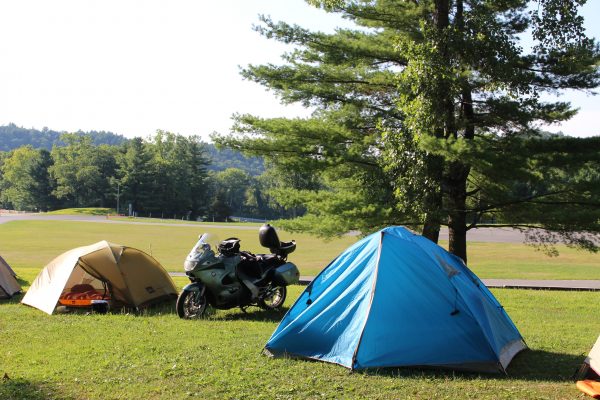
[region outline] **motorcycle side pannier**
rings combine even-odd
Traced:
[[[297,267],[292,262],[288,262],[276,268],[274,272],[273,282],[279,286],[285,286],[297,283],[299,282],[299,271]]]

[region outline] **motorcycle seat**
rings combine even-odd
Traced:
[[[280,247],[276,250],[278,251],[280,255],[287,255],[293,252],[296,248],[296,242],[292,240],[293,241],[285,242],[281,242]]]
[[[269,269],[277,266],[281,264],[280,260],[279,260],[275,254],[261,254],[263,255],[259,255],[259,263],[261,266],[263,273]]]

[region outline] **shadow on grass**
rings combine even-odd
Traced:
[[[507,374],[487,374],[436,369],[416,368],[393,368],[369,369],[356,372],[361,374],[405,378],[431,378],[446,379],[459,377],[466,380],[479,380],[483,379],[498,380],[512,379],[529,381],[560,382],[572,382],[575,373],[584,360],[585,356],[551,352],[540,350],[525,350],[515,357],[507,369]]]
[[[11,298],[5,299],[0,300],[0,304],[16,304],[20,303],[23,297],[24,297],[24,293],[20,293],[13,295]]]
[[[176,298],[171,300],[165,301],[145,307],[141,309],[137,310],[128,309],[126,308],[122,310],[125,312],[129,312],[136,315],[152,317],[153,316],[159,316],[171,314],[176,314]]]
[[[279,322],[288,310],[288,307],[277,310],[265,310],[255,307],[250,307],[245,313],[238,307],[226,310],[218,310],[212,307],[208,307],[203,316],[198,318],[219,321],[250,321],[273,322]],[[176,302],[168,302],[140,310],[136,310],[124,308],[123,309],[111,310],[111,314],[116,315],[121,314],[134,315],[146,317],[158,316],[172,314],[177,314],[176,307]]]
[[[15,379],[2,379],[0,376],[0,398],[2,399],[21,400],[19,399],[28,400],[65,399],[63,400],[72,399],[57,392],[46,384],[35,383],[21,378]]]
[[[165,301],[138,309],[127,307],[121,307],[115,308],[110,310],[109,313],[113,315],[133,315],[143,317],[154,317],[167,315],[176,314],[176,299],[173,300]]]
[[[153,317],[176,314],[175,300],[163,302],[137,309],[125,306],[112,307],[108,312],[102,312],[96,311],[91,307],[72,307],[58,306],[55,311],[54,314],[73,315],[110,315],[117,316],[121,315],[145,317]]]
[[[210,318],[227,321],[251,321],[274,322],[279,322],[288,310],[287,306],[278,310],[269,310],[259,309],[252,307],[245,312],[244,312],[239,309],[234,309],[230,312],[224,315],[220,315],[216,314],[216,316]]]
[[[554,382],[560,382],[573,381],[574,375],[585,359],[585,355],[577,355],[530,349],[522,352],[514,358],[508,369],[508,377],[513,378],[527,380],[536,380]]]
[[[24,287],[28,287],[30,286],[30,282],[21,278],[18,276],[17,275],[16,279],[20,286]]]

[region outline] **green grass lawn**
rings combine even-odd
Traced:
[[[468,244],[469,267],[481,278],[526,279],[600,279],[600,253],[591,253],[569,248],[563,245],[557,246],[560,255],[556,257],[550,257],[528,245],[515,243],[493,243],[473,242]],[[440,244],[447,249],[447,243]]]
[[[76,313],[49,316],[38,310],[18,304],[19,299],[0,302],[0,377],[7,374],[10,379],[0,379],[0,399],[170,399],[193,398],[218,399],[326,399],[349,398],[392,399],[560,399],[581,398],[570,378],[593,344],[600,330],[600,293],[512,290],[499,289],[494,292],[520,330],[531,349],[517,356],[508,370],[508,375],[484,375],[404,369],[391,369],[353,373],[337,365],[288,359],[270,359],[260,354],[262,347],[276,327],[283,314],[250,309],[247,315],[238,310],[218,311],[206,320],[183,321],[176,316],[173,305],[137,314],[117,311],[107,315]],[[104,239],[138,248],[153,254],[170,271],[180,271],[183,259],[201,232],[210,231],[222,237],[236,236],[242,238],[242,248],[260,253],[256,230],[217,229],[204,226],[199,227],[42,221],[14,221],[0,225],[0,253],[14,268],[26,288],[48,261],[72,247],[89,244]],[[529,277],[555,279],[600,278],[600,256],[561,249],[561,257],[549,258],[525,245],[470,243],[470,265],[482,277]],[[282,240],[297,239],[299,249],[289,257],[299,265],[303,274],[315,274],[357,238],[346,237],[328,242],[309,236],[279,232]],[[289,307],[303,288],[294,285],[285,304]],[[174,278],[180,288],[186,283],[186,278]]]
[[[168,271],[181,271],[183,260],[201,233],[206,232],[215,233],[222,239],[234,236],[241,238],[242,249],[258,253],[269,251],[260,246],[258,240],[258,228],[249,230],[214,228],[209,225],[189,226],[174,225],[89,223],[70,221],[13,221],[0,225],[0,253],[17,271],[26,280],[30,282],[44,265],[63,252],[74,247],[91,244],[100,240],[106,240],[140,249],[153,255]],[[559,246],[560,257],[549,257],[531,247],[522,244],[469,242],[469,267],[482,278],[559,279],[600,279],[600,254],[592,254]],[[356,241],[356,237],[344,237],[327,242],[313,236],[280,232],[281,240],[297,239],[298,248],[288,259],[297,264],[302,275],[315,275],[347,247]]]
[[[260,246],[258,239],[258,228],[250,230],[215,228],[206,225],[195,227],[174,225],[170,226],[150,224],[146,225],[128,224],[91,223],[68,221],[12,221],[0,225],[0,253],[19,274],[27,280],[35,276],[44,265],[63,252],[74,247],[90,244],[101,240],[105,240],[137,248],[153,255],[168,271],[181,271],[184,259],[197,240],[199,233],[208,232],[216,234],[222,239],[234,236],[241,239],[242,249],[258,253],[269,252]],[[357,239],[348,237],[329,242],[325,242],[312,236],[280,232],[280,239],[285,240],[296,239],[299,247],[289,258],[299,266],[302,273],[315,273]]]
[[[172,306],[135,315],[116,311],[109,315],[59,314],[51,316],[13,301],[0,303],[0,375],[8,374],[10,380],[0,380],[0,399],[171,399],[193,398],[212,399],[333,399],[344,398],[379,399],[582,399],[570,377],[583,360],[600,331],[599,309],[600,293],[580,292],[554,292],[498,289],[494,291],[520,330],[531,349],[518,355],[508,369],[508,375],[485,375],[404,369],[391,369],[352,373],[342,367],[326,363],[287,359],[271,359],[261,354],[261,350],[283,315],[252,309],[246,315],[238,310],[218,311],[206,320],[187,321],[178,319]],[[301,287],[292,287],[287,306],[299,294]]]

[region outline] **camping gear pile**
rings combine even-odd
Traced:
[[[419,366],[483,372],[504,372],[515,355],[526,347],[521,335],[501,305],[486,287],[466,266],[462,260],[425,238],[414,234],[402,227],[390,227],[373,234],[351,246],[323,270],[304,291],[285,316],[265,346],[265,353],[275,356],[291,356],[331,362],[352,369]]]
[[[157,260],[140,250],[103,241],[91,245],[75,248],[60,255],[46,265],[38,275],[24,297],[22,303],[35,307],[49,314],[53,313],[57,304],[73,307],[92,307],[97,304],[99,310],[105,310],[108,305],[138,308],[177,296],[177,291],[171,278]]]
[[[600,399],[600,335],[582,366],[578,374],[580,378],[576,384],[577,388],[583,392],[596,399]]]

